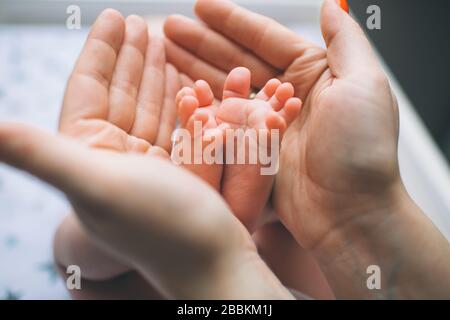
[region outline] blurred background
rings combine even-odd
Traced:
[[[353,13],[362,24],[366,19],[366,10],[368,6],[374,4],[379,5],[382,10],[382,30],[365,30],[408,96],[433,137],[450,161],[450,34],[449,14],[450,10],[450,1],[445,0],[422,1],[418,0],[348,0]]]
[[[400,104],[401,124],[399,150],[401,172],[407,188],[414,199],[446,236],[450,238],[450,100],[450,30],[448,19],[450,0],[421,1],[417,0],[349,0],[352,13],[364,26],[368,15],[367,6],[375,4],[381,8],[381,30],[366,30],[383,61]],[[156,29],[167,14],[180,13],[192,16],[193,0],[84,0],[80,1],[52,0],[0,0],[0,120],[18,120],[56,131],[60,107],[67,78],[83,44],[91,23],[103,8],[112,7],[127,15],[132,13],[145,16]],[[67,202],[60,193],[32,178],[0,164],[0,299],[68,299],[64,284],[55,273],[52,257],[52,239],[55,228],[68,210]],[[319,25],[320,0],[243,0],[238,2],[250,9],[272,17],[319,44],[323,45]],[[81,8],[81,29],[70,30],[66,27],[67,9],[72,4]]]

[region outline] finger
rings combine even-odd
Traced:
[[[154,144],[159,127],[161,110],[164,100],[165,74],[165,58],[164,43],[161,37],[150,35],[145,60],[145,64],[136,110],[136,115],[131,134],[137,137],[147,140],[149,143]]]
[[[77,127],[77,140],[92,148],[109,150],[119,152],[126,152],[130,151],[137,152],[146,152],[150,145],[147,141],[128,134],[127,132],[105,120],[93,119],[87,119],[89,120],[79,121]]]
[[[124,150],[125,152],[142,153],[147,153],[151,146],[149,142],[143,139],[141,139],[131,135],[128,135],[123,138],[124,142]]]
[[[175,103],[175,100],[177,93],[180,89],[180,85],[178,73],[176,69],[172,65],[168,64],[166,66],[166,73],[165,94],[163,106],[161,114],[160,121],[159,129],[155,145],[159,146],[165,150],[170,153],[172,144],[171,139],[172,132],[175,130],[176,125],[177,111],[177,107]]]
[[[226,73],[208,64],[177,45],[168,39],[165,40],[166,48],[167,61],[171,63],[181,72],[187,75],[195,81],[196,80],[203,79],[209,83],[213,91],[216,98],[220,98],[222,95],[223,85],[226,78]]]
[[[76,196],[79,193],[89,188],[89,183],[86,184],[98,170],[98,167],[91,156],[91,150],[76,142],[67,138],[60,136],[51,134],[39,129],[34,128],[30,126],[16,123],[0,123],[0,161],[4,162],[19,169],[26,171],[63,190]]]
[[[179,15],[175,15],[169,17],[166,21],[164,28],[166,36],[181,47],[214,66],[226,72],[228,72],[234,68],[240,66],[248,67],[253,73],[253,85],[257,87],[262,87],[267,80],[274,77],[278,74],[277,70],[248,51],[228,40],[220,34],[189,18]]]
[[[79,119],[86,119],[91,118],[102,119],[106,119],[108,112],[108,95],[110,83],[116,63],[117,55],[122,44],[125,27],[124,20],[120,13],[111,9],[107,9],[100,14],[92,28],[68,82],[61,113],[60,126],[61,131],[69,131],[72,125]]]
[[[99,190],[104,190],[104,186],[109,185],[112,171],[106,168],[104,156],[101,152],[87,147],[75,140],[70,139],[60,135],[55,135],[27,125],[15,123],[0,123],[0,162],[4,162],[19,169],[26,171],[61,190],[72,200],[77,199],[84,199],[90,202],[92,198],[99,196]],[[141,146],[148,145],[147,141],[141,141],[137,138],[128,136],[130,140],[125,142],[132,152],[144,153],[148,151],[149,146],[141,150]],[[92,180],[95,176],[95,183],[86,183]],[[110,154],[107,159],[112,159]]]
[[[239,98],[248,99],[250,92],[251,75],[250,71],[246,68],[242,67],[234,68],[227,77],[225,83],[224,88],[223,95],[222,99],[224,100],[230,98]]]
[[[99,248],[97,244],[88,235],[75,214],[71,213],[62,221],[57,230],[54,239],[54,250],[55,262],[60,266],[78,265],[83,272],[83,279],[87,279],[99,281],[107,280],[128,272],[132,270],[130,266]]]
[[[256,55],[276,68],[283,70],[288,66],[308,48],[310,44],[292,31],[288,29],[271,19],[245,9],[227,0],[197,0],[195,8],[196,14],[210,27],[251,51]],[[289,42],[289,46],[285,45]]]
[[[170,159],[170,155],[169,154],[166,150],[162,148],[157,146],[153,146],[148,150],[147,155],[153,157],[158,157],[169,160]]]
[[[373,70],[382,70],[370,44],[359,25],[354,21],[352,17],[343,11],[334,0],[326,0],[322,6],[321,17],[321,25],[323,36],[328,48],[328,52],[327,56],[329,65],[333,73],[336,77],[340,77],[356,73],[374,74]]]
[[[139,86],[141,81],[147,47],[148,31],[146,22],[142,18],[132,15],[126,18],[126,27],[124,41],[119,53],[115,70],[111,82],[110,88],[108,121],[116,125],[128,133],[130,131],[134,121],[136,104]]]

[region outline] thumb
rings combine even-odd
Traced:
[[[84,181],[95,172],[95,165],[88,149],[77,143],[67,138],[57,135],[51,134],[24,124],[4,122],[0,122],[0,162],[4,162],[19,169],[26,171],[51,184],[69,195],[77,195],[86,190]]]
[[[374,70],[382,70],[377,58],[367,38],[358,23],[338,5],[337,0],[325,0],[322,7],[321,16],[321,27],[323,36],[327,46],[328,52],[327,56],[329,65],[333,73],[337,77],[345,77],[356,73],[373,74]]]

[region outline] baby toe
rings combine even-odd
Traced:
[[[275,93],[277,89],[281,84],[281,82],[277,79],[271,79],[266,83],[264,87],[255,97],[255,99],[259,99],[261,100],[268,101]]]
[[[195,82],[194,86],[194,90],[198,99],[199,103],[199,107],[207,107],[212,105],[214,101],[214,95],[212,90],[210,86],[206,81],[202,80],[199,80]]]
[[[275,92],[275,94],[270,98],[269,102],[272,106],[273,110],[278,111],[282,109],[286,102],[289,98],[293,97],[294,93],[294,88],[291,83],[284,83],[280,85],[279,85]]]
[[[181,100],[186,96],[191,96],[196,97],[196,93],[195,92],[192,88],[188,87],[184,87],[180,90],[179,90],[176,96],[175,101],[175,102],[178,108],[179,107]]]
[[[294,97],[287,100],[284,106],[279,112],[279,113],[285,120],[287,124],[288,125],[289,125],[293,122],[300,112],[302,107],[302,101],[298,98]]]
[[[212,127],[208,124],[211,122],[209,111],[208,113],[207,110],[203,109],[197,109],[191,116],[187,122],[186,127],[186,129],[190,132],[191,136],[195,138],[197,136],[203,133],[203,129],[207,127]]]
[[[233,98],[239,98],[248,99],[250,93],[251,79],[251,74],[248,68],[241,67],[237,67],[230,72],[225,81],[222,100]]]
[[[281,115],[276,112],[271,112],[271,113],[267,115],[265,122],[266,126],[270,131],[275,130],[279,130],[281,135],[284,132],[287,127],[286,121],[285,120]]]
[[[194,96],[184,96],[181,100],[178,106],[178,115],[180,119],[181,125],[183,127],[185,127],[189,119],[193,114],[198,107],[199,107],[199,103],[196,97]]]

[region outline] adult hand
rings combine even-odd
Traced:
[[[369,43],[357,23],[332,0],[325,0],[321,15],[321,28],[328,49],[320,48],[270,19],[248,11],[228,1],[213,1],[197,0],[196,13],[204,24],[179,16],[170,17],[165,26],[165,31],[170,40],[166,43],[167,57],[179,70],[195,79],[201,77],[213,84],[216,93],[220,93],[225,73],[238,65],[248,67],[254,75],[253,84],[256,88],[274,76],[294,84],[297,96],[304,100],[304,108],[300,116],[286,132],[281,146],[280,167],[274,191],[274,203],[279,216],[301,245],[313,251],[337,296],[352,297],[373,296],[366,286],[366,267],[374,263],[380,265],[389,279],[380,295],[408,296],[421,295],[420,291],[404,289],[409,277],[420,278],[414,289],[426,286],[438,297],[447,292],[437,277],[420,277],[419,274],[430,274],[435,260],[439,262],[441,276],[449,273],[442,266],[449,260],[448,243],[408,197],[400,178],[397,158],[398,114],[396,99]],[[396,279],[399,261],[413,264],[414,254],[406,249],[399,257],[399,248],[409,247],[412,242],[421,247],[431,245],[431,256],[416,269],[410,269]]]
[[[60,228],[55,239],[56,258],[61,265],[76,264],[81,265],[84,289],[75,293],[75,297],[84,299],[113,298],[292,298],[259,258],[248,232],[231,213],[216,192],[195,177],[165,161],[154,159],[146,154],[164,155],[165,151],[155,145],[170,151],[170,136],[175,124],[174,104],[178,75],[173,67],[165,67],[163,44],[156,39],[151,39],[146,49],[147,33],[145,23],[137,17],[129,17],[126,21],[115,11],[107,10],[100,15],[91,32],[68,84],[61,117],[60,132],[77,140],[53,136],[32,128],[15,124],[0,124],[0,160],[29,171],[63,190],[71,201],[78,216],[69,216]]]
[[[175,95],[180,88],[177,70],[172,66],[166,63],[163,39],[149,34],[146,21],[141,18],[133,15],[124,19],[119,12],[109,9],[100,14],[92,28],[68,82],[60,118],[60,133],[75,138],[91,147],[125,153],[144,153],[168,157],[171,147],[171,135],[176,123]],[[72,214],[66,217],[58,228],[55,238],[55,260],[64,270],[67,265],[77,264],[83,271],[83,279],[91,282],[95,290],[86,289],[80,292],[72,292],[78,298],[102,298],[103,294],[94,295],[91,291],[98,292],[107,291],[97,289],[102,286],[112,289],[118,277],[123,284],[124,274],[130,272],[131,267],[122,261],[118,261],[99,248],[87,235],[76,216]],[[149,287],[148,294],[140,297],[159,297],[155,291]],[[134,296],[132,290],[122,290],[124,296]],[[137,279],[136,275],[125,279]]]
[[[159,37],[150,35],[145,20],[133,15],[124,19],[119,12],[109,9],[101,13],[93,26],[68,82],[60,119],[60,133],[85,141],[89,146],[123,152],[148,152],[151,146],[156,146],[170,152],[171,146],[171,136],[176,124],[176,114],[175,97],[180,87],[177,70],[166,63],[163,40]]]
[[[301,115],[286,132],[282,146],[279,172],[275,192],[275,202],[284,222],[299,235],[300,242],[307,247],[314,247],[342,217],[338,215],[329,216],[329,207],[345,193],[354,198],[354,191],[360,186],[365,189],[374,187],[366,178],[373,178],[381,183],[389,183],[399,177],[396,161],[397,122],[393,98],[387,81],[378,64],[368,43],[359,27],[331,0],[325,3],[322,13],[323,33],[328,45],[328,51],[303,39],[274,21],[241,8],[228,1],[197,1],[196,12],[207,26],[179,16],[169,18],[164,28],[169,39],[166,46],[168,59],[181,71],[194,78],[203,75],[219,89],[223,84],[221,74],[238,64],[247,67],[254,73],[253,84],[256,88],[273,76],[293,83],[297,94],[304,102],[304,108]],[[302,220],[302,224],[297,224],[295,220]]]
[[[212,188],[195,176],[163,159],[133,154],[124,154],[90,148],[76,141],[65,137],[52,135],[31,127],[17,124],[0,123],[0,160],[33,174],[63,191],[69,199],[89,236],[94,239],[101,249],[122,261],[126,261],[167,297],[174,298],[207,298],[211,299],[244,298],[290,298],[289,294],[273,275],[258,255],[251,238],[245,228],[231,213],[221,197]]]

